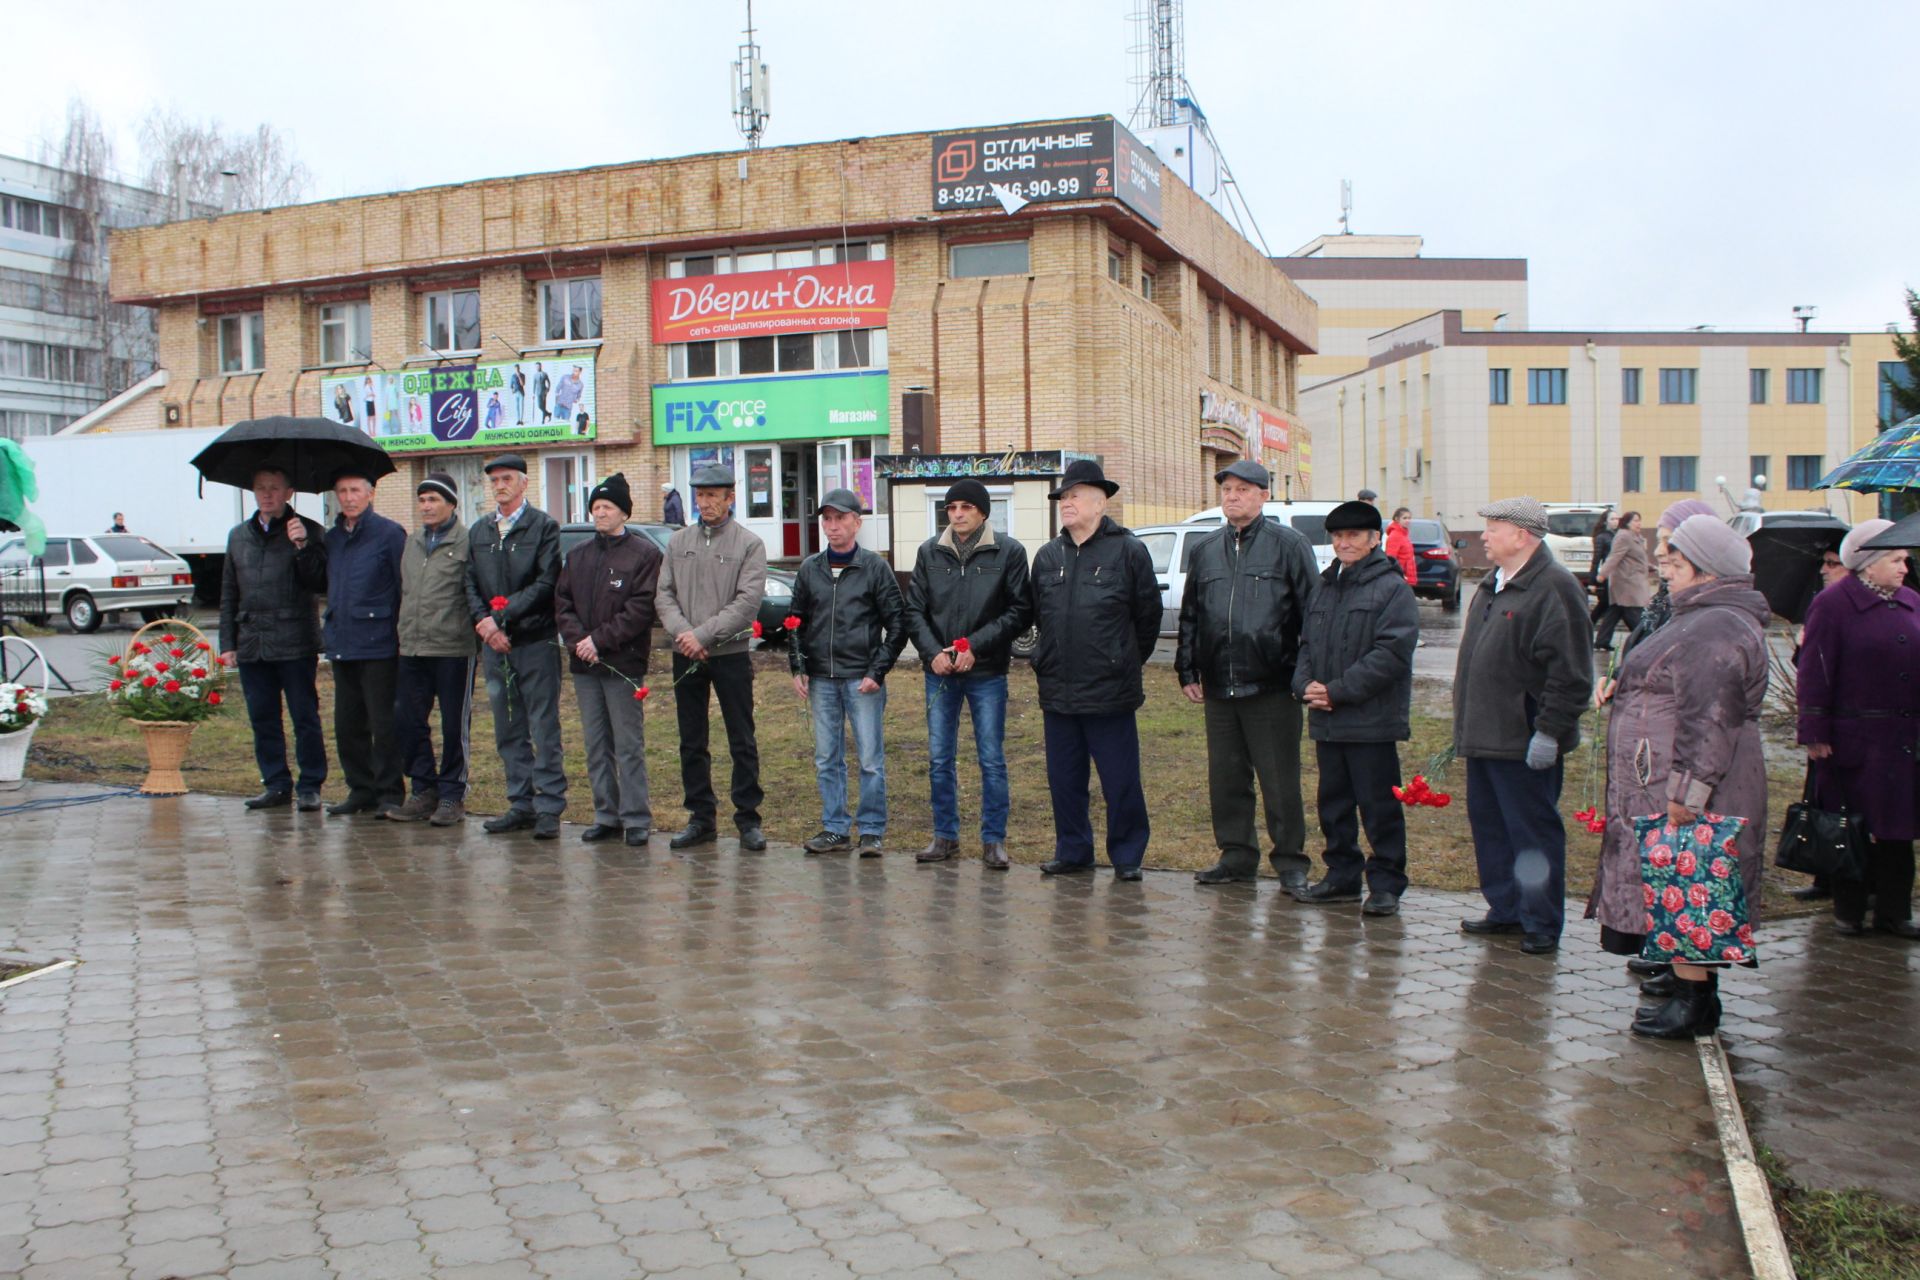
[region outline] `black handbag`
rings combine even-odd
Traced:
[[[1810,761],[1802,799],[1788,807],[1775,860],[1782,869],[1853,883],[1864,882],[1869,864],[1871,837],[1860,817],[1843,809],[1825,810],[1814,803],[1813,788],[1814,769]]]

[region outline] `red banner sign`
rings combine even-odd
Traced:
[[[1290,427],[1286,419],[1269,414],[1262,410],[1259,414],[1264,445],[1268,450],[1278,452],[1288,451],[1290,446]]]
[[[894,280],[892,261],[838,263],[822,267],[704,276],[654,281],[652,295],[652,341],[662,344],[769,335],[882,327],[886,325]]]

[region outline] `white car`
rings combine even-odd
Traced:
[[[188,563],[145,538],[133,534],[107,533],[81,536],[48,536],[42,557],[28,556],[23,535],[12,534],[0,546],[0,597],[5,611],[41,626],[55,613],[63,614],[75,633],[96,632],[106,614],[136,609],[147,622],[173,613],[194,598],[193,579]]]
[[[1317,569],[1323,573],[1334,562],[1330,537],[1325,528],[1325,518],[1341,503],[1306,501],[1269,501],[1262,507],[1266,516],[1305,535],[1313,547]],[[1182,524],[1218,527],[1224,520],[1222,509],[1216,506],[1189,516]]]
[[[1585,585],[1590,585],[1593,569],[1593,528],[1612,508],[1611,504],[1577,503],[1545,503],[1548,519],[1548,532],[1545,541],[1557,560]]]

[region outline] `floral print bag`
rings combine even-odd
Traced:
[[[1646,939],[1641,956],[1649,960],[1698,964],[1753,964],[1756,960],[1751,923],[1734,842],[1748,820],[1702,812],[1693,822],[1677,828],[1665,815],[1652,815],[1631,820],[1640,852],[1646,916]]]

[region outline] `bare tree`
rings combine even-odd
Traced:
[[[294,155],[288,141],[270,125],[261,122],[251,133],[229,133],[217,120],[197,121],[165,107],[150,109],[139,129],[145,185],[177,199],[183,194],[189,202],[225,209],[257,209],[298,202],[305,194],[312,181],[310,171]]]

